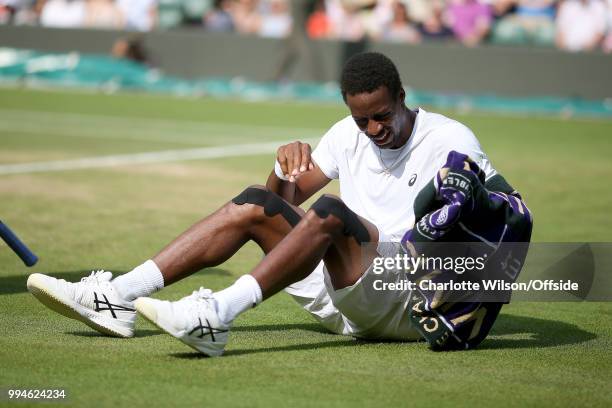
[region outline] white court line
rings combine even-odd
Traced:
[[[110,167],[125,165],[145,164],[167,162],[235,157],[272,153],[280,146],[292,141],[276,141],[271,142],[252,144],[228,145],[224,146],[175,150],[104,156],[91,157],[76,159],[55,161],[23,163],[0,165],[0,175],[18,174],[61,171]],[[319,139],[308,139],[303,142],[315,144]]]

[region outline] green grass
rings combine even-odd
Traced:
[[[78,322],[66,319],[41,306],[24,288],[29,272],[49,273],[75,281],[94,267],[123,273],[156,253],[170,239],[235,195],[246,185],[264,182],[275,155],[265,155],[99,169],[0,176],[0,216],[40,255],[39,265],[27,270],[6,246],[0,246],[0,388],[65,388],[74,406],[315,406],[474,406],[609,406],[612,402],[612,306],[607,303],[514,303],[504,308],[489,338],[476,350],[468,352],[433,353],[422,343],[371,343],[326,333],[285,294],[280,294],[237,319],[225,356],[217,359],[201,358],[191,350],[139,318],[135,339],[123,340],[101,336]],[[0,163],[19,163],[137,152],[316,137],[347,111],[341,106],[177,99],[134,95],[108,95],[0,90]],[[447,113],[472,127],[497,169],[522,192],[535,216],[534,241],[611,241],[612,220],[608,211],[612,190],[604,184],[612,172],[610,163],[612,122]],[[253,267],[261,256],[255,245],[247,245],[234,258],[217,268],[198,273],[161,291],[157,296],[176,300],[202,285],[219,290]]]

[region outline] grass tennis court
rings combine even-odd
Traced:
[[[4,244],[0,244],[0,388],[65,388],[69,404],[100,406],[412,406],[525,406],[609,406],[612,402],[612,303],[516,303],[506,306],[487,340],[477,349],[469,352],[432,353],[424,343],[387,343],[365,342],[327,333],[285,294],[279,294],[236,320],[224,358],[203,358],[139,317],[135,339],[106,338],[80,323],[62,317],[45,308],[25,290],[27,275],[36,271],[76,281],[94,268],[123,273],[155,254],[169,240],[251,184],[264,184],[273,163],[275,153],[98,168],[3,175],[2,165],[157,152],[235,145],[316,138],[348,112],[343,106],[288,103],[257,103],[135,95],[111,95],[4,89],[0,91],[0,218],[14,229],[42,259],[35,267],[28,270]],[[612,219],[609,212],[612,191],[609,187],[612,122],[582,119],[526,118],[444,112],[472,127],[496,168],[521,191],[534,215],[534,241],[612,241]],[[256,245],[248,245],[231,260],[217,268],[200,272],[160,292],[156,297],[176,300],[201,286],[219,290],[250,269],[262,257]]]

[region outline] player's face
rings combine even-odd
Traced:
[[[347,94],[346,101],[352,116],[360,130],[375,144],[380,148],[396,148],[401,147],[402,143],[401,139],[401,126],[403,122],[403,92],[394,99],[385,85],[370,93],[362,93],[353,95]]]

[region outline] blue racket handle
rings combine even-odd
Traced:
[[[19,256],[26,266],[30,267],[34,265],[38,260],[37,256],[17,237],[9,227],[0,221],[0,236],[15,253]]]

